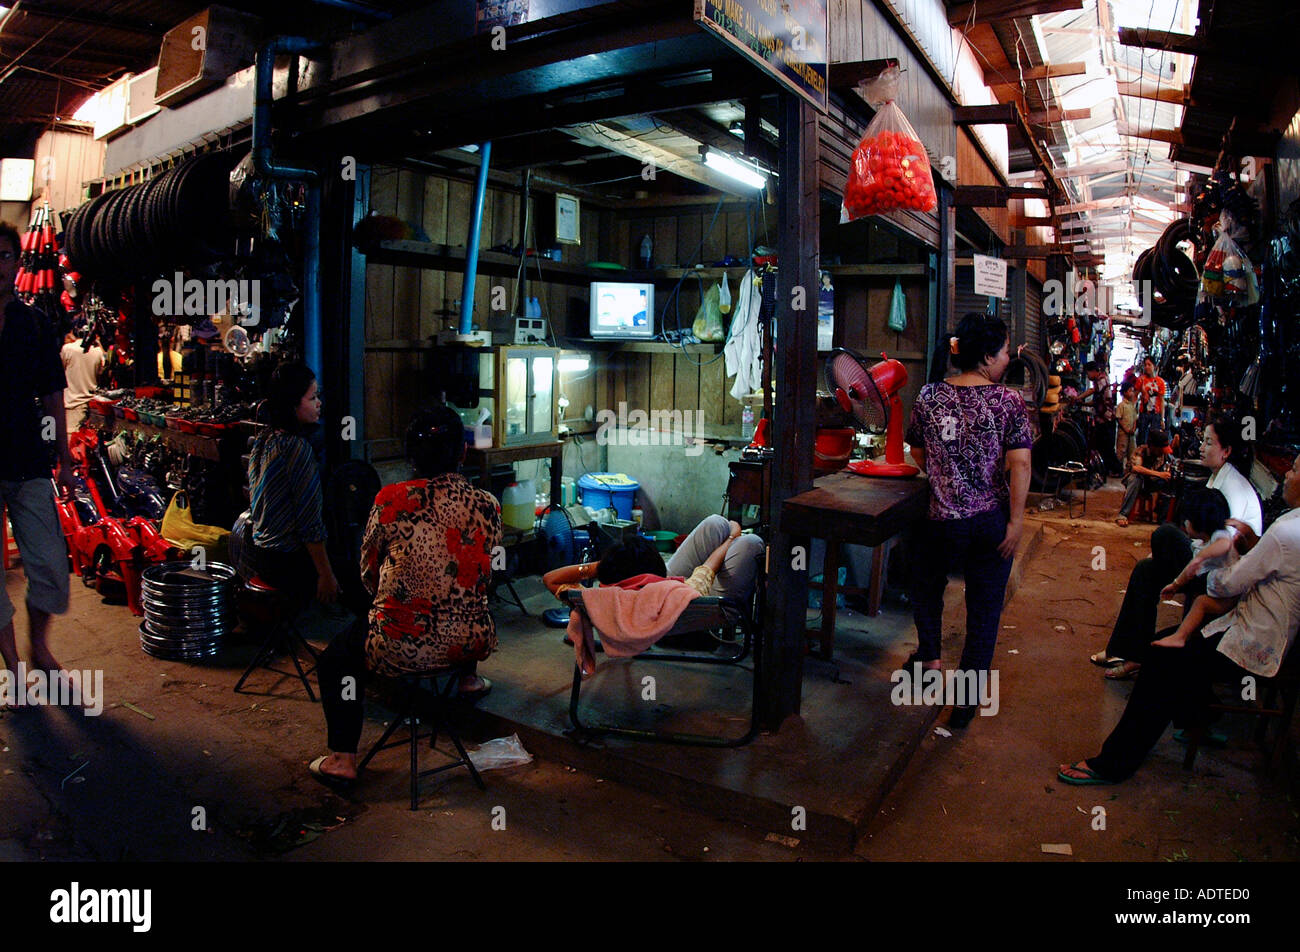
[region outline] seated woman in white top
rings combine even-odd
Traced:
[[[1111,669],[1105,674],[1108,679],[1123,680],[1135,676],[1154,638],[1157,608],[1161,591],[1188,565],[1203,544],[1193,540],[1179,527],[1167,524],[1156,529],[1151,538],[1151,557],[1139,561],[1131,573],[1124,599],[1106,650],[1092,655],[1092,662]],[[1227,500],[1230,518],[1247,526],[1257,537],[1264,530],[1259,498],[1246,475],[1251,465],[1250,446],[1244,438],[1241,421],[1219,414],[1207,425],[1201,447],[1201,461],[1212,473],[1206,488],[1219,490]],[[1204,590],[1205,579],[1203,575],[1184,586],[1187,610]]]

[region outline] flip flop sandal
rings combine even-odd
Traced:
[[[1125,681],[1134,679],[1141,669],[1141,665],[1135,662],[1126,661],[1121,664],[1106,671],[1103,676],[1107,679],[1114,681]]]
[[[482,677],[483,687],[473,691],[462,691],[458,688],[456,696],[462,699],[468,700],[472,702],[476,702],[487,696],[491,692],[493,685],[489,679]]]
[[[1062,782],[1071,785],[1085,786],[1090,785],[1112,785],[1117,782],[1102,778],[1093,771],[1086,767],[1072,766],[1071,769],[1087,775],[1083,778],[1070,776],[1063,771],[1058,771],[1057,779]]]
[[[321,765],[330,755],[321,755],[308,764],[309,771],[314,778],[328,787],[349,788],[356,782],[354,778],[348,778],[340,777],[323,772]]]
[[[1108,668],[1121,663],[1126,659],[1115,656],[1110,656],[1106,651],[1101,651],[1091,655],[1089,661],[1095,665]]]

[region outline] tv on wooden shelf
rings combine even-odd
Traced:
[[[591,282],[590,293],[590,337],[595,338],[618,339],[650,339],[655,336],[654,317],[654,284],[610,281]]]

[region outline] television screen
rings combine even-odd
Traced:
[[[592,282],[590,293],[590,333],[593,338],[654,338],[654,285],[622,282]]]

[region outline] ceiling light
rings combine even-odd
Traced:
[[[766,187],[767,179],[752,166],[723,153],[712,150],[706,146],[702,146],[701,151],[705,165],[722,174],[754,189],[762,189]]]

